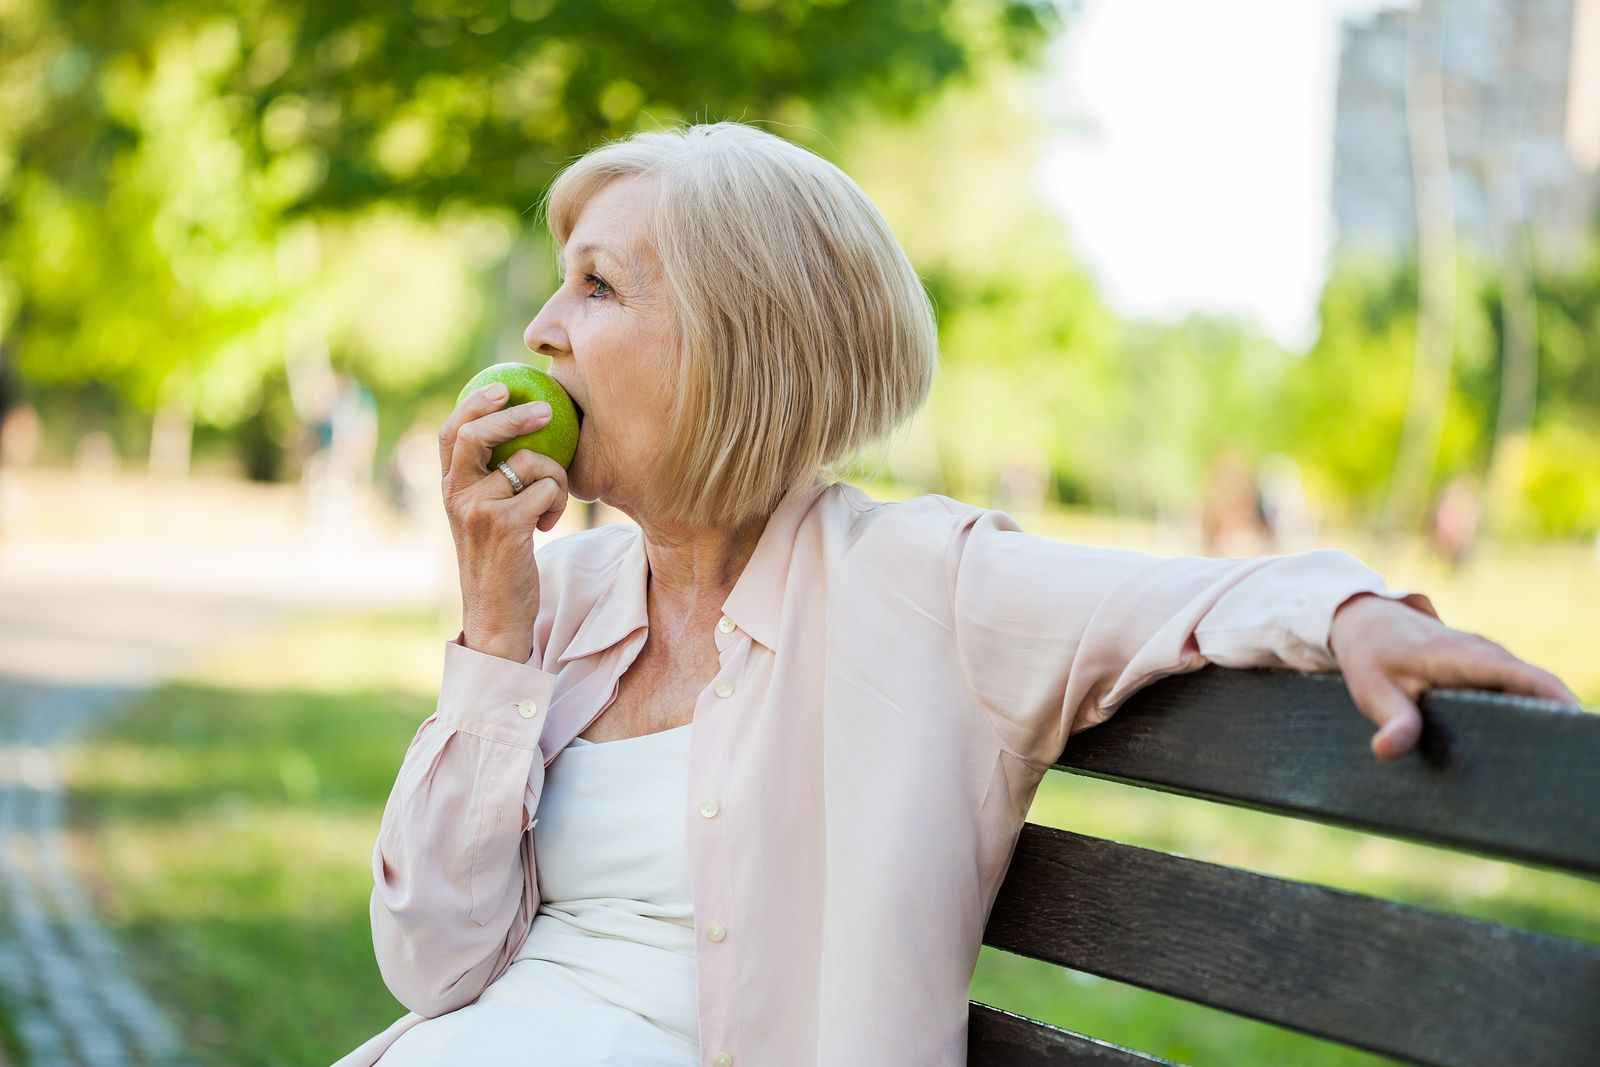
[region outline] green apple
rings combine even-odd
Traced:
[[[502,408],[543,400],[551,406],[552,419],[538,431],[513,438],[492,448],[489,464],[490,469],[520,450],[527,449],[549,456],[565,468],[569,467],[576,450],[579,433],[579,415],[570,397],[553,377],[533,366],[518,362],[503,362],[486,367],[471,378],[458,395],[457,405],[471,393],[496,381],[507,386],[509,396]]]

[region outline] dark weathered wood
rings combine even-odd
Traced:
[[[1341,675],[1208,667],[1160,680],[1132,695],[1110,720],[1073,736],[1058,766],[1068,771],[1121,781],[1592,875],[1600,874],[1600,715],[1571,710],[1553,702],[1473,690],[1430,690],[1420,700],[1426,726],[1417,751],[1391,764],[1374,759],[1368,746],[1375,727],[1356,709]]]
[[[976,1002],[970,1002],[967,1067],[1122,1067],[1175,1066],[1173,1062],[1055,1027]]]
[[[1158,991],[1383,1054],[1450,1067],[1540,1067],[1592,1062],[1600,1045],[1600,947],[1239,870],[1029,824],[1025,826],[984,934],[985,944]]]

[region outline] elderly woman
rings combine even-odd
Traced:
[[[1445,628],[1422,593],[1397,591],[1349,554],[1332,549],[1254,559],[1174,558],[1064,544],[1023,533],[1007,514],[932,494],[889,504],[820,475],[826,466],[890,432],[924,402],[937,357],[934,317],[922,284],[879,212],[849,177],[814,154],[749,125],[718,123],[637,135],[595,150],[566,169],[549,191],[546,217],[562,253],[563,281],[524,333],[581,410],[581,436],[569,470],[526,450],[489,469],[491,447],[547,423],[547,404],[509,406],[494,386],[466,397],[440,432],[443,494],[459,557],[464,627],[445,647],[439,705],[414,734],[383,816],[373,857],[372,931],[380,971],[408,1014],[341,1061],[341,1065],[707,1065],[955,1065],[965,1062],[969,985],[986,920],[1036,788],[1073,733],[1097,724],[1149,681],[1206,665],[1342,670],[1381,760],[1404,755],[1419,736],[1418,694],[1431,685],[1489,687],[1577,702],[1561,682],[1481,637]],[[561,516],[569,494],[616,507],[633,519],[534,545]]]

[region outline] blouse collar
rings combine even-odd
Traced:
[[[783,599],[797,528],[815,501],[832,484],[821,480],[794,488],[785,494],[768,520],[753,553],[722,606],[724,614],[763,646],[775,652]],[[608,650],[648,624],[646,592],[649,567],[641,528],[634,524],[610,577],[602,579],[600,594],[588,615],[558,659],[558,664]]]

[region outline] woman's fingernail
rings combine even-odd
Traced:
[[[532,410],[534,414],[541,415],[550,415],[552,411],[550,404],[546,402],[541,401],[534,404]]]
[[[502,384],[496,384],[488,387],[486,391],[486,396],[490,399],[498,400],[504,398],[507,394],[507,388]]]

